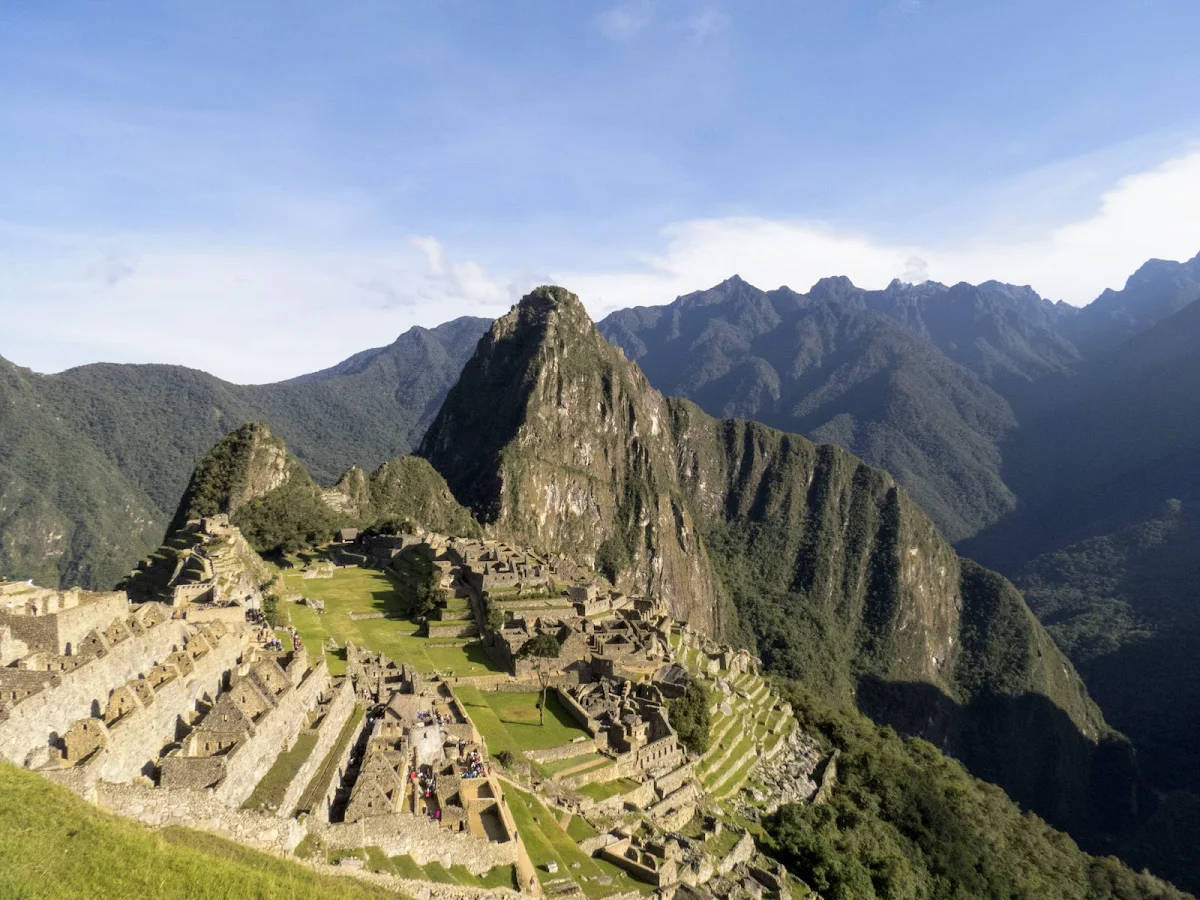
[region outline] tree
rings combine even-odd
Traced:
[[[690,678],[683,695],[670,701],[668,705],[668,717],[682,745],[694,754],[702,754],[708,749],[710,725],[710,699],[708,689],[695,678]]]
[[[517,654],[517,658],[533,658],[541,687],[541,698],[539,710],[539,724],[544,726],[544,716],[549,675],[546,661],[550,659],[557,659],[561,650],[561,646],[558,640],[554,635],[547,633],[540,633],[523,645]]]

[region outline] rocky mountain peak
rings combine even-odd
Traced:
[[[241,426],[217,443],[198,463],[178,508],[171,531],[190,519],[222,513],[233,515],[244,506],[272,492],[290,480],[301,467],[288,453],[283,441],[273,435],[267,425],[260,423],[249,423]]]

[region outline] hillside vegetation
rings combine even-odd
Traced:
[[[320,874],[299,864],[271,856],[205,833],[176,827],[155,831],[103,812],[40,776],[0,762],[0,891],[0,897],[44,900],[89,897],[120,899],[138,897],[189,900],[241,900],[245,898],[273,898],[301,900],[330,897],[361,898],[395,897],[395,892],[354,879]]]
[[[162,545],[139,563],[136,570],[119,585],[140,599],[167,598],[180,560],[191,549],[184,525],[192,519],[226,513],[254,551],[277,557],[330,542],[337,528],[396,529],[418,523],[444,533],[475,537],[481,530],[468,511],[455,501],[443,479],[422,458],[406,457],[389,461],[368,476],[353,467],[333,488],[321,489],[313,480],[305,467],[264,424],[246,424],[222,438],[197,465]]]
[[[901,740],[891,728],[876,726],[859,714],[823,703],[800,684],[783,681],[777,685],[808,733],[821,736],[827,752],[837,751],[835,786],[825,804],[786,805],[765,822],[771,851],[829,900],[869,898],[1033,898],[1179,898],[1187,896],[1149,874],[1137,874],[1113,857],[1098,858],[1082,852],[1071,838],[1015,805],[1001,789],[969,775],[962,766],[922,739]]]
[[[532,292],[484,337],[419,448],[465,505],[497,532],[522,543],[593,561],[627,590],[662,596],[676,617],[760,649],[768,667],[821,684],[843,699],[853,698],[874,716],[937,742],[1061,826],[1088,837],[1116,826],[1131,801],[1131,748],[1107,726],[1074,670],[1005,579],[961,560],[894,479],[843,450],[747,421],[713,419],[689,401],[665,398],[597,332],[576,296],[556,286]]]
[[[41,583],[108,589],[160,542],[197,462],[220,437],[246,422],[265,421],[282,437],[322,484],[331,484],[352,464],[372,469],[415,445],[488,321],[465,317],[432,329],[412,328],[387,347],[364,351],[327,370],[271,385],[234,385],[207,374],[177,366],[96,364],[44,376],[0,360],[0,495],[0,576],[19,578],[35,577]]]

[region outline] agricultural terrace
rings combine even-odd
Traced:
[[[408,609],[410,586],[385,572],[357,567],[336,568],[330,578],[303,578],[299,572],[283,570],[284,595],[299,595],[321,601],[326,609],[319,613],[304,605],[292,602],[279,602],[280,622],[290,622],[302,638],[309,652],[313,652],[332,636],[341,650],[326,652],[331,673],[337,675],[345,672],[344,646],[349,641],[375,652],[380,652],[399,663],[408,663],[422,673],[439,672],[461,676],[477,675],[499,672],[477,640],[428,639],[418,634],[419,625],[404,617]],[[369,614],[383,612],[387,618],[353,619],[351,613]]]

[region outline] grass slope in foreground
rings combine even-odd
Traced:
[[[186,898],[190,900],[215,900],[253,898],[372,898],[395,897],[392,891],[354,879],[316,873],[305,867],[202,832],[174,827],[156,831],[101,811],[40,776],[0,762],[0,897],[9,898]]]

